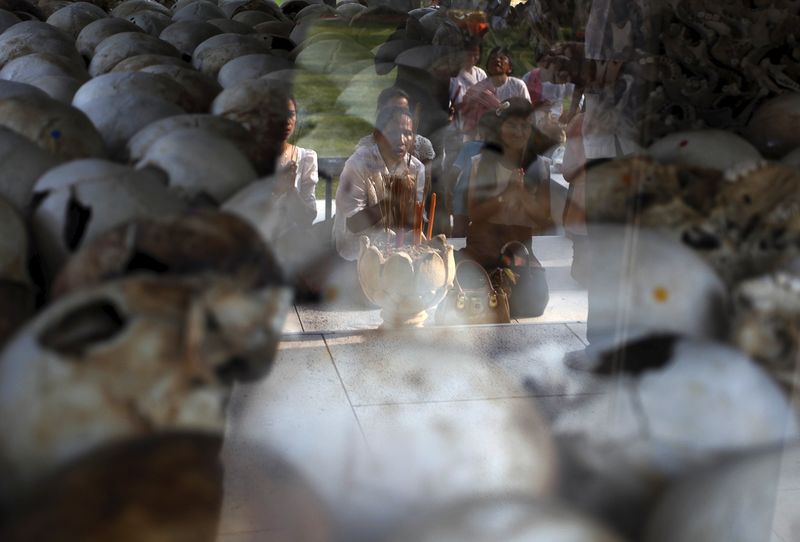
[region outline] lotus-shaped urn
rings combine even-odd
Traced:
[[[441,235],[414,245],[396,246],[391,242],[383,242],[363,236],[361,240],[361,248],[357,264],[359,282],[367,298],[382,309],[381,316],[383,320],[381,327],[421,327],[427,318],[427,311],[437,305],[444,297],[453,284],[455,273],[455,266],[452,246],[446,242],[445,236]]]

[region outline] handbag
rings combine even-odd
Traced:
[[[495,287],[486,271],[477,262],[470,260],[463,260],[456,267],[454,284],[436,310],[435,319],[436,324],[444,325],[485,324],[510,323],[510,318],[508,298],[506,292],[499,288]]]
[[[537,259],[530,253],[525,245],[518,241],[512,241],[505,244],[501,249],[499,266],[492,274],[492,278],[496,286],[505,291],[509,299],[510,317],[515,318],[537,317],[542,315],[549,301],[549,288],[547,283],[545,270]]]

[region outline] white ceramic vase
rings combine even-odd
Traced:
[[[449,288],[453,286],[455,267],[452,245],[448,244],[444,236],[438,236],[429,241],[424,239],[419,245],[406,245],[396,248],[392,242],[381,243],[363,235],[361,239],[361,248],[357,264],[359,282],[367,298],[382,309],[381,316],[383,320],[381,327],[421,327],[428,316],[427,312],[443,300]]]

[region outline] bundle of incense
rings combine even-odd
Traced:
[[[402,247],[405,243],[405,225],[407,211],[406,207],[407,199],[403,196],[400,201],[400,206],[399,229],[398,234],[396,238],[396,248]]]
[[[426,238],[429,240],[432,238],[434,220],[436,205],[436,200],[437,196],[435,192],[430,195],[431,197],[428,218],[428,225]]]

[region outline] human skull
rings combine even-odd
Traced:
[[[146,67],[154,65],[168,65],[188,69],[192,69],[188,63],[180,58],[166,55],[150,54],[143,54],[130,57],[120,62],[112,69],[110,73],[119,72],[136,72],[141,71]]]
[[[747,127],[747,136],[750,141],[759,148],[766,157],[779,158],[800,146],[800,136],[796,128],[800,122],[800,92],[782,94],[767,101],[755,111]]]
[[[210,132],[197,128],[186,128],[169,132],[154,141],[137,164],[137,168],[155,166],[167,173],[171,190],[182,197],[189,199],[206,196],[218,203],[222,202],[257,177],[257,173],[246,157],[233,143]]]
[[[282,282],[281,270],[273,255],[253,228],[236,216],[218,211],[203,210],[169,216],[134,220],[103,233],[71,257],[53,284],[52,295],[56,297],[103,282],[140,272],[174,275],[186,275],[214,273],[231,277],[244,287],[255,288]]]
[[[221,29],[209,23],[196,21],[181,21],[173,23],[162,31],[158,38],[173,45],[180,53],[182,59],[190,63],[194,50],[198,45],[211,37],[222,33]]]
[[[221,90],[220,85],[212,78],[188,66],[183,66],[175,64],[171,64],[161,63],[154,63],[145,67],[141,68],[141,72],[166,76],[182,86],[191,99],[191,105],[185,110],[199,113],[208,111],[214,99]],[[124,64],[133,59],[129,59],[119,64]]]
[[[89,72],[92,77],[110,72],[118,63],[129,57],[144,54],[159,54],[179,57],[178,51],[170,44],[151,35],[138,31],[136,32],[124,32],[116,33],[106,38],[97,45],[89,67]]]
[[[23,21],[7,29],[0,37],[0,66],[4,66],[9,60],[32,53],[49,53],[67,58],[73,64],[80,65],[81,61],[73,42],[69,36],[60,30],[42,21]]]
[[[0,34],[6,30],[10,27],[20,22],[22,20],[13,13],[9,11],[4,9],[0,9]]]
[[[101,158],[106,156],[106,149],[102,138],[91,121],[82,111],[53,99],[34,87],[27,86],[34,89],[37,93],[27,93],[0,100],[0,124],[26,137],[43,149],[63,160],[87,158]]]
[[[248,130],[254,142],[261,150],[261,158],[255,166],[260,173],[269,174],[273,172],[280,141],[280,134],[288,114],[288,89],[285,81],[277,81],[261,78],[254,80],[247,80],[223,90],[215,99],[211,107],[210,113],[236,121]]]
[[[253,145],[248,133],[239,123],[225,118],[207,114],[188,114],[170,117],[151,123],[139,131],[128,142],[128,156],[133,161],[138,161],[144,156],[152,145],[161,137],[173,131],[188,128],[198,128],[219,136],[232,142],[252,160],[256,159],[260,150]]]
[[[187,3],[176,10],[173,16],[173,21],[177,22],[184,21],[192,21],[203,22],[211,19],[220,18],[226,18],[225,14],[216,4],[206,0],[198,0]]]
[[[778,381],[791,393],[795,384],[800,350],[800,277],[790,273],[779,272],[775,274],[744,281],[738,285],[733,297],[734,305],[734,318],[731,337],[732,341],[737,347],[767,368],[773,376]]]
[[[0,127],[0,162],[4,165],[0,173],[0,197],[4,198],[15,207],[18,213],[26,213],[30,204],[34,185],[39,177],[48,170],[59,163],[58,159],[17,133],[4,127]]]
[[[120,95],[130,95],[135,94],[152,96],[176,105],[183,109],[189,110],[194,106],[193,101],[184,87],[167,77],[161,75],[143,72],[113,72],[94,77],[85,83],[78,91],[73,100],[73,106],[82,110],[88,109],[98,98],[110,96],[115,97],[123,104],[124,100]]]
[[[647,153],[660,162],[665,163],[723,170],[744,162],[751,162],[760,160],[761,156],[757,149],[744,139],[730,132],[722,130],[698,130],[672,133],[656,141],[647,149]]]
[[[72,38],[76,39],[83,28],[89,24],[97,20],[108,17],[108,14],[99,7],[91,3],[78,1],[68,5],[58,10],[48,17],[47,23],[63,31]]]
[[[166,15],[171,15],[169,8],[153,0],[127,0],[118,4],[117,4],[111,12],[112,16],[126,19],[130,16],[142,10],[150,10],[165,14]]]
[[[161,32],[171,24],[172,20],[170,16],[162,13],[149,10],[142,10],[128,16],[128,20],[140,28],[146,33],[157,38]]]
[[[228,61],[241,56],[252,54],[265,54],[270,52],[269,44],[257,35],[247,35],[226,33],[210,37],[196,47],[192,55],[192,64],[200,71],[216,78],[220,70]]]
[[[664,542],[678,540],[685,542],[748,542],[756,540],[792,540],[800,530],[800,507],[795,496],[800,479],[800,444],[795,440],[789,440],[785,446],[773,447],[736,455],[714,465],[687,475],[669,489],[660,500],[650,518],[645,538],[646,542]]]
[[[0,227],[3,233],[0,237],[0,349],[13,332],[33,314],[34,308],[34,290],[28,274],[27,265],[29,260],[27,232],[21,217],[10,204],[0,197]]]
[[[68,76],[55,76],[45,76],[34,80],[30,82],[31,85],[43,91],[53,99],[67,105],[71,104],[75,94],[82,84],[82,81],[73,78]]]
[[[143,32],[137,26],[126,20],[113,17],[100,19],[85,26],[78,35],[75,44],[78,51],[88,64],[94,55],[97,45],[110,36],[118,33],[129,32]]]
[[[224,33],[247,34],[251,34],[255,33],[254,29],[248,25],[244,23],[230,19],[225,19],[222,18],[218,19],[214,19],[208,20],[208,23],[220,29]],[[224,6],[221,6],[224,10]]]
[[[66,532],[82,541],[138,542],[145,540],[212,542],[220,537],[237,536],[244,528],[265,536],[271,541],[331,542],[331,526],[324,506],[294,469],[273,452],[251,445],[228,453],[221,435],[194,431],[173,431],[144,437],[128,439],[95,449],[48,476],[32,488],[0,529],[0,537],[7,542],[52,539],[52,532]]]
[[[280,70],[292,69],[294,65],[290,60],[270,54],[251,54],[238,57],[227,62],[220,70],[218,74],[218,81],[223,88],[231,87],[244,80],[252,79],[256,79],[264,75]]]
[[[625,532],[635,533],[641,529],[646,511],[665,483],[723,455],[776,444],[798,436],[797,415],[782,391],[764,370],[736,349],[717,343],[662,335],[646,338],[603,353],[595,370],[603,373],[590,396],[575,399],[553,422],[553,429],[562,444],[561,450],[566,472],[571,474],[564,482],[564,495],[583,509],[594,512]]]
[[[121,161],[125,159],[125,148],[130,138],[143,127],[157,120],[186,113],[184,109],[173,103],[153,94],[130,93],[121,96],[115,95],[101,95],[80,107],[95,125],[102,136],[111,157]],[[125,72],[118,75],[130,75],[139,72]],[[76,96],[80,95],[80,89]]]
[[[218,277],[168,279],[163,277],[141,276],[112,282],[64,298],[50,305],[12,340],[0,356],[0,423],[7,435],[0,446],[0,462],[11,485],[24,486],[55,466],[107,441],[173,429],[222,430],[224,422],[224,405],[233,381],[260,378],[269,370],[292,293],[284,288],[247,289]]]
[[[48,53],[32,53],[14,59],[6,63],[0,71],[0,79],[29,83],[44,76],[67,76],[81,81],[88,80],[88,74],[82,64],[77,65],[65,57]]]
[[[589,285],[592,302],[589,307],[589,334],[617,344],[653,333],[676,333],[692,337],[722,338],[727,332],[726,320],[728,299],[726,287],[714,270],[698,255],[677,241],[657,232],[644,229],[607,226],[592,224],[590,228],[593,269]],[[685,280],[686,274],[691,274],[693,280]]]
[[[80,160],[61,165],[49,171],[39,179],[34,187],[34,192],[40,201],[32,214],[32,228],[36,244],[47,276],[54,277],[71,253],[100,234],[131,219],[168,215],[183,210],[186,206],[168,190],[160,173],[153,170],[135,170],[130,167],[102,160]]]

